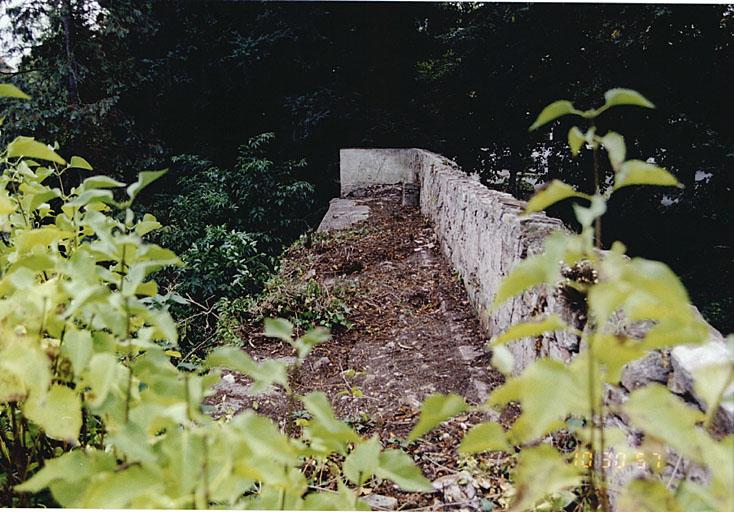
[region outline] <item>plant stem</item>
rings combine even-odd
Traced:
[[[203,437],[203,467],[202,467],[204,491],[204,509],[209,509],[209,503],[210,499],[209,490],[208,465],[208,439],[205,434]]]
[[[601,178],[598,147],[596,144],[593,148],[593,160],[594,178],[595,194],[600,194],[600,182]],[[595,219],[594,231],[595,229],[595,247],[600,250],[602,246],[601,216]]]

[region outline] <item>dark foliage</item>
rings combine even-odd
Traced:
[[[503,186],[520,196],[532,191],[521,177],[529,168],[540,181],[559,176],[584,186],[589,180],[563,150],[568,126],[562,121],[547,135],[526,132],[533,115],[550,100],[565,97],[584,107],[598,103],[604,90],[615,86],[636,88],[660,107],[654,111],[621,110],[601,119],[610,126],[624,124],[631,156],[654,159],[674,172],[687,187],[683,192],[621,193],[605,228],[605,242],[613,241],[623,228],[632,253],[662,259],[681,275],[707,317],[725,331],[734,330],[731,314],[732,256],[731,211],[726,202],[731,195],[734,134],[731,129],[734,98],[728,89],[734,37],[734,12],[726,6],[379,3],[176,2],[101,1],[97,10],[89,0],[35,0],[10,11],[19,44],[34,46],[11,79],[34,96],[33,103],[4,107],[18,129],[59,143],[89,157],[99,169],[127,177],[144,165],[169,165],[173,154],[196,154],[219,170],[237,168],[237,147],[255,133],[275,132],[272,154],[285,161],[305,159],[308,165],[294,169],[294,178],[314,184],[317,202],[310,211],[288,211],[277,220],[306,218],[297,230],[316,223],[328,199],[337,193],[339,148],[351,146],[422,146],[457,159],[463,167],[493,182],[502,168],[512,170]],[[207,184],[214,200],[223,190],[246,186],[222,176]],[[270,231],[269,213],[244,231],[254,235]],[[213,217],[202,225],[219,226],[226,210],[205,212]],[[252,193],[242,201],[270,201],[270,197]],[[571,219],[567,204],[550,212]],[[180,239],[192,243],[206,235],[200,231]],[[40,18],[49,20],[41,31],[31,29]]]

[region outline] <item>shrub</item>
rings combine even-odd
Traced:
[[[91,175],[69,191],[46,184],[74,167],[93,172],[92,166],[79,156],[67,162],[55,151],[32,138],[18,137],[0,155],[0,222],[4,235],[0,243],[0,480],[3,484],[2,506],[57,505],[81,508],[153,508],[366,509],[354,491],[373,477],[388,479],[413,492],[432,489],[404,451],[383,450],[377,437],[365,441],[347,424],[336,418],[324,394],[314,392],[300,398],[312,419],[297,439],[284,435],[272,421],[249,411],[230,420],[216,421],[204,414],[200,403],[219,379],[217,368],[225,367],[249,375],[256,390],[279,384],[294,401],[285,361],[255,361],[238,349],[229,346],[212,351],[199,371],[185,372],[173,365],[170,357],[178,357],[176,327],[150,275],[161,268],[181,263],[173,252],[146,241],[143,237],[162,226],[151,214],[136,216],[131,207],[138,194],[164,171],[146,171],[121,194],[113,193],[125,185],[105,176]],[[328,340],[328,332],[317,328],[294,340],[292,325],[283,320],[266,322],[266,335],[277,337],[291,345],[300,365],[313,346]],[[328,463],[338,480],[337,492],[325,492],[302,469],[305,463],[325,467]],[[26,97],[16,88],[0,83],[0,96]]]
[[[491,341],[494,365],[508,375],[507,381],[492,393],[484,407],[500,406],[512,402],[519,403],[522,412],[507,433],[498,423],[482,423],[468,432],[459,449],[467,453],[521,449],[513,479],[517,490],[511,509],[526,510],[557,503],[564,508],[610,511],[609,468],[643,465],[652,471],[627,481],[615,500],[617,510],[730,510],[734,508],[733,434],[719,439],[711,429],[720,404],[731,399],[731,387],[734,377],[734,355],[712,363],[695,374],[695,393],[708,405],[705,413],[684,403],[666,387],[653,382],[631,392],[624,404],[610,403],[605,398],[610,386],[619,386],[624,367],[653,351],[685,344],[701,344],[708,338],[708,326],[695,311],[679,278],[664,263],[626,256],[624,246],[616,241],[608,252],[601,251],[601,222],[609,199],[618,189],[633,185],[679,186],[677,179],[666,170],[641,160],[628,159],[624,137],[613,131],[598,135],[593,120],[611,107],[626,105],[654,108],[650,102],[634,90],[611,89],[602,108],[580,111],[568,101],[555,101],[541,112],[531,130],[568,114],[591,120],[591,126],[583,131],[574,125],[567,137],[574,157],[585,147],[592,148],[594,193],[590,195],[578,191],[572,186],[555,179],[528,202],[525,212],[536,212],[569,197],[583,202],[572,206],[582,229],[581,234],[553,233],[546,240],[543,252],[521,261],[503,281],[494,300],[496,306],[537,286],[573,288],[589,310],[581,326],[570,325],[556,315],[542,315],[511,327]],[[583,350],[568,364],[548,358],[536,359],[520,375],[512,376],[513,359],[506,343],[555,331],[565,331],[579,336]],[[409,437],[418,437],[440,422],[466,409],[463,399],[454,395],[434,395],[424,403],[420,422]],[[562,427],[579,443],[573,453],[563,452],[542,441]],[[641,434],[642,444],[634,449],[627,444],[626,432],[609,420],[613,417],[624,418]],[[651,326],[640,339],[619,329],[619,315],[627,322],[642,322]],[[660,476],[666,449],[675,453],[678,463],[665,484]],[[599,155],[604,148],[614,177],[606,188]],[[693,464],[706,468],[707,482],[688,481],[688,473]],[[674,480],[681,461],[683,469],[680,480]]]
[[[185,265],[184,276],[178,287],[180,293],[187,294],[197,297],[226,297],[246,295],[258,292],[262,288],[274,265],[275,258],[266,255],[258,249],[257,240],[250,233],[227,230],[226,226],[207,226],[202,237],[196,240],[181,256]]]

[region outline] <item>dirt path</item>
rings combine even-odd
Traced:
[[[288,279],[315,279],[325,290],[348,289],[350,329],[336,329],[331,341],[314,349],[298,374],[298,393],[320,390],[326,392],[338,414],[349,421],[364,435],[378,433],[385,444],[395,444],[408,433],[417,420],[418,406],[432,392],[457,392],[473,403],[480,403],[503,379],[499,373],[489,368],[489,354],[484,347],[486,340],[460,282],[441,253],[432,228],[417,208],[402,207],[396,191],[383,191],[379,196],[357,201],[370,209],[369,218],[345,231],[335,231],[319,237],[309,249],[299,246],[289,251],[284,268],[298,269]],[[474,413],[454,420],[422,440],[407,447],[429,478],[449,477],[464,469],[455,451],[463,431],[479,420],[479,413]],[[285,424],[287,407],[285,398],[278,391],[257,397],[247,396],[247,379],[240,375],[225,377],[210,402],[217,414],[234,413],[251,406]],[[262,327],[253,325],[243,328],[246,350],[257,359],[290,356],[290,347],[259,335]],[[397,497],[400,507],[443,506],[447,496],[402,493],[384,483],[377,491]]]

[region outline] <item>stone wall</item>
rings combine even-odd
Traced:
[[[540,289],[528,292],[509,301],[489,315],[489,308],[501,281],[518,261],[541,250],[543,240],[552,230],[565,229],[561,221],[542,214],[520,215],[525,204],[508,194],[488,189],[463,171],[453,162],[439,155],[422,149],[344,149],[340,151],[342,196],[348,196],[367,186],[403,183],[419,184],[421,210],[433,223],[443,251],[463,280],[469,298],[477,310],[481,322],[489,336],[500,333],[515,323],[542,312],[558,314],[565,318],[575,315],[552,290]],[[653,355],[628,367],[623,382],[629,389],[653,380],[667,384],[673,391],[683,396],[693,397],[702,408],[706,406],[694,395],[692,375],[697,368],[728,356],[722,335],[712,328],[709,343],[698,347],[677,347],[664,357]],[[535,339],[526,339],[507,345],[515,357],[515,371],[520,372],[535,358],[548,356],[568,362],[578,350],[578,341],[573,335],[558,333]],[[734,406],[727,404],[719,412],[717,424],[724,430],[734,432]]]

